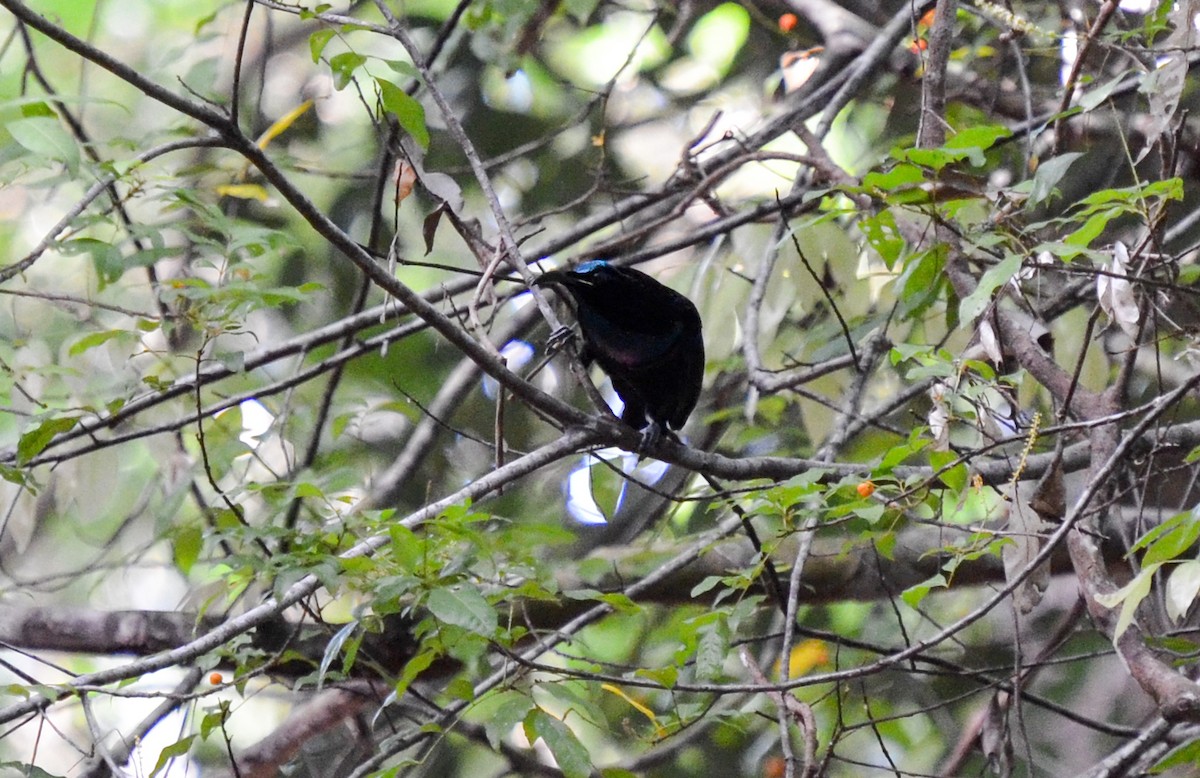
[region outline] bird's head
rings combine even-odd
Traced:
[[[617,275],[617,269],[604,259],[597,259],[584,262],[568,270],[556,270],[547,272],[535,279],[534,284],[540,286],[555,284],[563,286],[572,291],[594,287]]]

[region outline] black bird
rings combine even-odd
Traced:
[[[701,319],[692,301],[637,269],[615,266],[602,259],[582,263],[571,270],[547,272],[534,281],[536,285],[558,284],[572,296],[583,340],[581,358],[586,367],[594,360],[607,373],[624,404],[621,420],[642,432],[641,450],[653,446],[665,431],[681,428],[696,405],[701,388],[705,361]]]

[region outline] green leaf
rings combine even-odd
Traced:
[[[173,534],[173,552],[175,564],[186,575],[190,572],[194,564],[198,559],[203,546],[203,534],[201,526],[190,524],[176,528]]]
[[[642,607],[626,595],[619,592],[612,592],[598,595],[596,599],[609,605],[617,611],[621,613],[632,614],[641,613]]]
[[[197,735],[190,735],[185,737],[173,744],[164,748],[161,752],[155,767],[148,778],[152,778],[165,768],[172,759],[187,755],[190,750],[192,743],[195,739]]]
[[[33,102],[27,103],[21,106],[21,115],[24,117],[34,117],[57,118],[57,114],[46,102],[38,100]]]
[[[1084,154],[1081,152],[1069,152],[1045,161],[1039,165],[1029,186],[1029,194],[1025,205],[1027,209],[1040,204],[1057,192],[1056,186],[1069,169]]]
[[[310,51],[314,63],[319,62],[321,56],[326,46],[336,33],[333,29],[322,29],[312,33],[309,37],[309,43]]]
[[[419,653],[406,663],[400,678],[395,685],[393,692],[389,695],[389,699],[402,697],[412,682],[438,658],[439,653],[427,650]]]
[[[219,351],[213,354],[213,358],[221,363],[227,369],[233,373],[239,373],[244,370],[245,360],[245,352],[241,351],[225,352]]]
[[[572,711],[588,721],[603,721],[604,713],[594,698],[594,690],[580,683],[569,682],[567,683],[550,683],[541,686],[539,690],[549,695],[563,704],[561,709],[565,711]],[[600,672],[600,667],[593,666],[589,668],[594,672]]]
[[[933,588],[947,588],[948,582],[943,574],[939,573],[931,577],[922,583],[914,585],[908,588],[901,593],[901,597],[907,605],[915,609]]]
[[[889,270],[893,269],[907,245],[895,222],[894,215],[890,210],[884,209],[877,213],[866,216],[859,222],[864,235],[871,246],[880,256]]]
[[[7,125],[7,129],[18,144],[30,152],[38,156],[62,162],[72,171],[77,168],[80,160],[80,153],[77,143],[63,127],[57,118],[36,116],[12,121]]]
[[[985,272],[974,290],[959,303],[959,316],[961,321],[968,322],[974,321],[990,304],[992,296],[995,290],[1007,283],[1019,272],[1022,263],[1023,257],[1014,253],[990,268]]]
[[[1112,208],[1092,215],[1082,226],[1066,236],[1064,240],[1065,244],[1086,248],[1102,233],[1112,219],[1120,215],[1120,209]]]
[[[694,58],[707,64],[722,76],[726,74],[743,47],[750,29],[750,15],[742,5],[735,3],[723,3],[701,17],[693,24],[686,40],[688,52]]]
[[[353,79],[354,72],[367,61],[365,57],[354,52],[343,52],[332,57],[329,62],[334,80],[335,89],[341,92]]]
[[[955,492],[960,492],[967,487],[969,479],[969,472],[964,462],[951,467],[952,463],[960,457],[953,451],[930,451],[930,462],[935,471],[940,471],[939,479]]]
[[[900,464],[911,456],[926,448],[932,441],[913,436],[905,443],[894,446],[886,452],[881,462],[875,470],[876,474],[890,474],[893,468]]]
[[[874,502],[861,506],[854,507],[850,513],[874,524],[884,517],[887,511],[886,507],[883,503]]]
[[[725,659],[730,650],[729,630],[723,619],[712,624],[706,625],[700,630],[700,637],[697,645],[695,666],[697,680],[704,681],[714,680],[721,676]]]
[[[1179,199],[1182,195],[1182,181],[1178,178],[1169,178],[1129,187],[1105,189],[1091,193],[1079,201],[1080,205],[1091,206],[1082,210],[1083,213],[1090,213],[1112,205],[1119,205],[1131,212],[1136,212],[1148,199]]]
[[[656,682],[668,689],[673,688],[678,681],[679,669],[672,665],[668,665],[661,668],[655,669],[642,668],[635,671],[635,676],[645,678]]]
[[[1069,263],[1081,255],[1088,255],[1087,249],[1076,246],[1072,246],[1060,241],[1049,241],[1037,244],[1029,253],[1035,255],[1045,252],[1057,259],[1065,263]]]
[[[864,187],[881,189],[887,192],[912,188],[926,182],[925,172],[919,167],[913,164],[901,163],[887,171],[882,172],[874,171],[867,173],[863,180]]]
[[[480,703],[479,708],[484,709],[484,723],[485,733],[493,749],[498,749],[500,745],[509,735],[513,727],[524,720],[533,707],[533,700],[526,695],[515,692],[507,691],[501,693],[502,701],[492,709],[491,698]]]
[[[885,558],[891,560],[895,560],[895,551],[898,541],[897,533],[890,531],[883,533],[878,533],[874,535],[873,543],[876,551]]]
[[[76,356],[122,335],[127,333],[123,330],[109,330],[87,334],[73,343],[68,350],[68,356]]]
[[[1200,740],[1193,740],[1173,751],[1154,765],[1150,770],[1153,775],[1165,772],[1170,768],[1183,766],[1192,767],[1200,766]]]
[[[618,612],[629,614],[640,613],[643,608],[626,595],[618,592],[604,593],[594,589],[577,589],[563,592],[563,596],[577,600],[586,600],[602,602],[611,606]]]
[[[712,589],[723,581],[723,576],[717,576],[708,576],[699,583],[694,586],[689,595],[691,599],[695,599],[700,595]]]
[[[923,149],[906,149],[901,152],[901,159],[935,171],[939,170],[969,155],[967,151],[953,152],[937,148]],[[983,162],[981,154],[979,165]]]
[[[1176,559],[1190,548],[1200,536],[1200,520],[1190,512],[1174,517],[1163,525],[1171,525],[1165,532],[1157,533],[1157,537],[1147,546],[1147,551],[1143,560],[1144,565],[1164,562]]]
[[[69,431],[74,428],[79,421],[79,417],[57,417],[44,420],[35,427],[22,434],[17,446],[17,463],[22,465],[28,462],[38,455],[48,446],[55,436]]]
[[[1126,79],[1127,73],[1122,72],[1099,86],[1094,85],[1089,87],[1080,97],[1077,104],[1084,112],[1091,111],[1105,102],[1116,88]],[[1147,81],[1142,81],[1144,86]]]
[[[222,727],[227,719],[229,711],[224,707],[220,707],[211,710],[201,719],[200,726],[200,735],[203,740],[207,740],[212,732]]]
[[[972,148],[984,151],[992,147],[998,140],[1009,137],[1013,134],[1007,127],[1000,125],[976,125],[960,130],[947,140],[945,147],[949,149],[968,149]]]
[[[589,778],[593,768],[586,750],[573,733],[563,722],[539,708],[535,708],[526,717],[523,723],[527,739],[531,744],[540,738],[550,751],[560,769],[567,778]]]
[[[420,74],[416,67],[410,61],[400,60],[383,60],[386,65],[393,71],[410,78],[419,78]]]
[[[22,778],[65,778],[62,776],[51,773],[35,765],[12,761],[0,762],[0,768],[13,771]]]
[[[380,96],[385,110],[396,118],[401,127],[423,148],[427,149],[430,141],[429,133],[426,126],[424,109],[421,103],[390,82],[380,78],[375,78],[380,90]]]
[[[90,238],[79,238],[62,243],[60,250],[67,255],[85,254],[90,255],[100,281],[101,288],[120,279],[127,268],[119,249],[108,242]]]
[[[943,251],[929,250],[910,257],[905,261],[903,271],[894,283],[897,289],[897,294],[904,304],[900,314],[906,317],[914,317],[930,306],[939,296],[939,291],[945,283],[944,265],[945,256]]]
[[[498,626],[498,618],[496,612],[478,590],[473,587],[462,586],[452,589],[436,589],[431,592],[427,601],[428,610],[439,620],[451,625],[458,626],[485,637],[492,637]]]
[[[322,685],[329,667],[333,660],[341,654],[341,650],[343,645],[359,626],[358,620],[352,620],[339,629],[330,640],[325,649],[318,671],[317,684],[319,690]]]
[[[458,677],[451,681],[446,688],[446,694],[454,698],[468,702],[473,701],[475,697],[473,684],[466,677]]]
[[[1118,590],[1107,594],[1098,594],[1095,598],[1098,603],[1109,609],[1115,609],[1119,604],[1121,608],[1114,630],[1112,639],[1115,644],[1132,622],[1138,606],[1150,591],[1154,575],[1159,568],[1159,564],[1145,565],[1132,580]]]

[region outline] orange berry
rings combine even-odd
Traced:
[[[792,31],[798,25],[798,18],[796,14],[792,13],[786,13],[779,16],[778,25],[780,30],[786,33]]]
[[[867,480],[860,483],[856,488],[858,495],[864,499],[869,497],[876,491],[876,486],[871,480]]]
[[[208,680],[211,685],[219,685],[223,683],[223,675],[219,672],[212,672],[209,676]]]

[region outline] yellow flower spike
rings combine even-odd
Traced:
[[[627,694],[615,685],[607,683],[602,683],[601,688],[619,697],[641,713],[654,725],[656,738],[664,738],[667,734],[664,728],[658,723],[656,715],[650,708],[634,699]]]
[[[270,142],[285,131],[298,119],[312,107],[314,101],[310,99],[304,101],[298,106],[274,122],[259,138],[255,145],[264,150]]]

